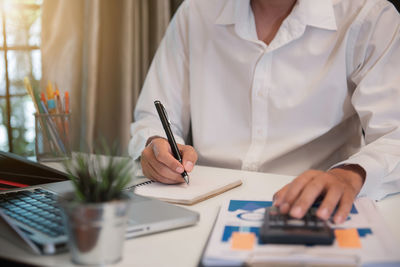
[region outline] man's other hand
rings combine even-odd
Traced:
[[[181,175],[184,170],[187,172],[191,172],[198,158],[195,150],[192,146],[177,144],[179,150],[182,158],[182,164],[177,160],[173,156],[170,145],[166,139],[161,137],[151,137],[141,155],[141,164],[144,175],[150,179],[156,181],[167,184],[175,184],[185,182]]]
[[[358,165],[347,165],[332,169],[326,172],[322,171],[312,170],[306,171],[274,194],[274,205],[278,207],[283,214],[289,213],[292,217],[299,218],[303,217],[307,211],[313,204],[318,197],[322,195],[322,201],[317,211],[317,216],[324,220],[329,219],[333,212],[337,209],[334,215],[333,220],[336,224],[343,223],[351,210],[352,205],[364,182],[366,174],[364,169]]]

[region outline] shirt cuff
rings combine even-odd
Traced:
[[[375,200],[380,200],[388,194],[383,190],[378,190],[381,186],[383,177],[384,176],[384,172],[381,165],[377,161],[366,155],[359,154],[339,163],[335,164],[332,168],[338,167],[339,165],[348,164],[356,164],[365,169],[366,175],[364,183],[358,195],[358,197],[366,196]]]
[[[149,137],[157,135],[163,137],[165,136],[165,133],[149,128],[147,128],[136,132],[130,141],[128,151],[129,155],[135,160],[139,159],[140,156],[145,147],[147,140]]]
[[[167,139],[165,132],[161,132],[153,129],[151,128],[146,128],[136,132],[130,141],[128,148],[128,152],[130,156],[131,156],[133,160],[138,160],[140,156],[146,145],[147,139],[153,136],[159,136]],[[177,144],[185,144],[185,142],[183,138],[177,135],[175,135],[175,140]]]

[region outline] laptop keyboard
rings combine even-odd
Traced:
[[[0,194],[0,207],[6,215],[46,235],[54,238],[65,235],[65,231],[62,218],[62,211],[56,204],[56,196],[54,193],[40,189],[36,189],[32,190],[24,190],[10,193]]]

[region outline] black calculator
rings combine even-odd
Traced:
[[[300,219],[294,218],[287,214],[281,214],[278,207],[267,207],[265,212],[264,219],[262,226],[260,229],[260,239],[261,243],[266,244],[270,243],[273,244],[291,244],[314,245],[331,245],[334,240],[333,230],[329,227],[327,223],[316,216],[316,212],[317,208],[310,208],[304,217]]]

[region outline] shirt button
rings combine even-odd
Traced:
[[[258,91],[257,95],[259,96],[257,97],[263,97],[263,92],[262,91]]]

